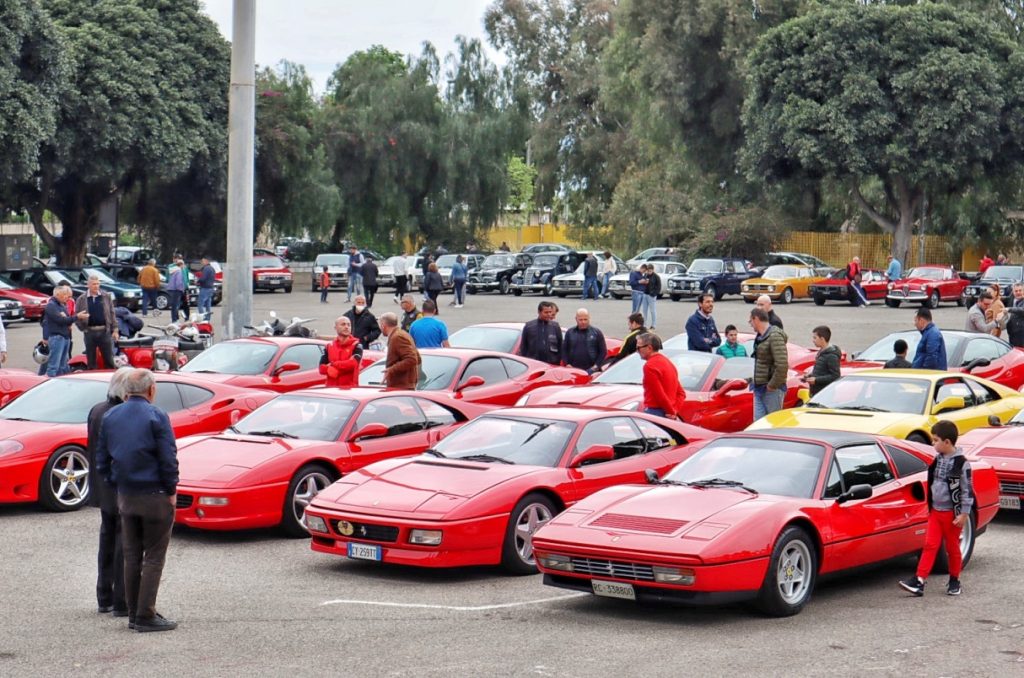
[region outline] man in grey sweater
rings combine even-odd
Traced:
[[[986,313],[994,302],[994,298],[991,292],[986,290],[979,298],[977,303],[971,307],[968,313],[965,327],[965,331],[977,333],[990,334],[996,329],[1004,328],[1006,320],[1006,312],[1001,312],[990,321],[986,319]]]

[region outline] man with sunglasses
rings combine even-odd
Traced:
[[[660,352],[662,348],[662,341],[655,333],[643,333],[636,338],[636,350],[644,362],[643,373],[644,409],[646,413],[675,420],[682,420],[682,413],[685,403],[685,393],[679,381],[677,369],[670,359]]]

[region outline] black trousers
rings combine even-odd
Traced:
[[[396,276],[396,287],[395,296],[400,300],[401,297],[408,292],[408,276]]]
[[[84,343],[88,369],[93,370],[97,369],[97,363],[96,352],[99,351],[102,356],[105,369],[113,369],[114,365],[112,336],[103,329],[98,330],[88,329],[84,335]]]
[[[98,607],[113,606],[115,610],[126,611],[124,567],[124,557],[122,541],[120,517],[115,505],[114,511],[100,510],[101,519],[99,537],[98,562],[98,572],[96,589]]]
[[[143,620],[154,618],[156,612],[155,605],[172,529],[175,509],[168,494],[157,494],[133,495],[118,494],[118,506],[121,514],[124,557],[125,595],[130,619]]]
[[[377,284],[372,286],[364,284],[364,296],[366,297],[367,305],[368,307],[372,307],[374,298],[378,288]]]

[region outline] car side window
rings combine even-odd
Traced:
[[[371,423],[379,423],[388,427],[387,436],[394,436],[423,430],[426,426],[425,416],[409,397],[393,397],[380,399],[368,402],[358,416],[354,430],[358,430]]]
[[[415,401],[424,415],[426,420],[426,427],[431,428],[439,426],[446,426],[455,423],[457,419],[454,413],[443,406],[430,400],[423,398],[416,398]]]
[[[673,434],[652,422],[639,418],[633,420],[634,424],[638,427],[644,440],[647,451],[656,450],[674,446],[686,442],[683,440],[676,440]]]
[[[981,383],[970,380],[966,380],[966,382],[973,393],[975,404],[978,405],[999,400],[1000,399],[998,394]]]
[[[158,382],[156,385],[156,395],[153,404],[162,410],[167,413],[175,412],[184,409],[184,405],[176,384],[169,382]]]
[[[889,446],[885,446],[895,467],[899,477],[905,477],[927,470],[927,464],[922,460],[916,456],[899,448]]]
[[[189,384],[184,384],[178,383],[177,387],[181,397],[183,405],[186,409],[195,407],[209,400],[214,396],[213,392],[205,388]]]
[[[485,384],[491,384],[507,380],[508,376],[500,358],[479,358],[471,362],[464,371],[459,383],[463,383],[472,376],[479,376],[483,378]]]
[[[615,452],[615,458],[619,459],[648,451],[642,435],[629,418],[625,417],[609,417],[593,421],[586,425],[580,435],[575,448],[577,454],[595,445],[611,445]]]
[[[874,444],[855,445],[839,448],[835,451],[835,459],[839,469],[845,490],[860,484],[868,484],[874,487],[894,479],[894,475],[888,461],[882,453],[878,446]]]
[[[838,465],[834,459],[830,465],[830,470],[823,496],[826,499],[834,499],[839,497],[843,492],[842,476]]]
[[[294,362],[299,364],[301,370],[317,369],[324,349],[318,344],[299,344],[288,348],[283,352],[277,364],[279,366],[287,362]]]
[[[1000,358],[1011,350],[1009,346],[995,339],[983,337],[976,337],[969,340],[965,348],[962,363],[965,365],[973,360],[983,358],[991,361]]]
[[[529,369],[527,365],[517,360],[506,358],[502,358],[502,362],[506,371],[510,378],[514,378],[525,372]]]

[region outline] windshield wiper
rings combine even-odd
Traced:
[[[663,478],[661,478],[654,482],[654,484],[668,485],[683,486],[690,486],[691,483]]]
[[[549,422],[544,424],[539,425],[536,430],[529,435],[521,444],[521,446],[525,446],[528,443],[541,432],[552,425],[553,422]]]
[[[32,420],[26,418],[20,417],[3,417],[3,419],[10,421],[30,421]]]
[[[467,456],[461,457],[457,459],[466,460],[493,462],[508,464],[514,464],[515,462],[507,459],[487,454],[476,454]]]
[[[279,430],[268,430],[264,431],[251,431],[247,432],[248,435],[263,436],[269,436],[293,439],[299,438],[298,436]]]
[[[721,478],[713,478],[699,481],[690,482],[689,485],[695,487],[725,487],[741,489],[753,494],[758,495],[757,491],[744,485],[741,481],[723,479]]]
[[[233,426],[229,426],[227,430],[237,434],[237,433],[241,433],[240,432],[236,427],[232,425]]]
[[[826,408],[826,406],[820,403],[812,401],[808,401],[810,402],[805,403],[804,408]]]
[[[872,412],[891,412],[885,409],[867,405],[851,405],[849,406],[837,406],[832,409],[847,410],[861,411]]]
[[[423,454],[428,454],[440,458],[448,458],[444,454],[433,448],[428,448],[423,450]]]

